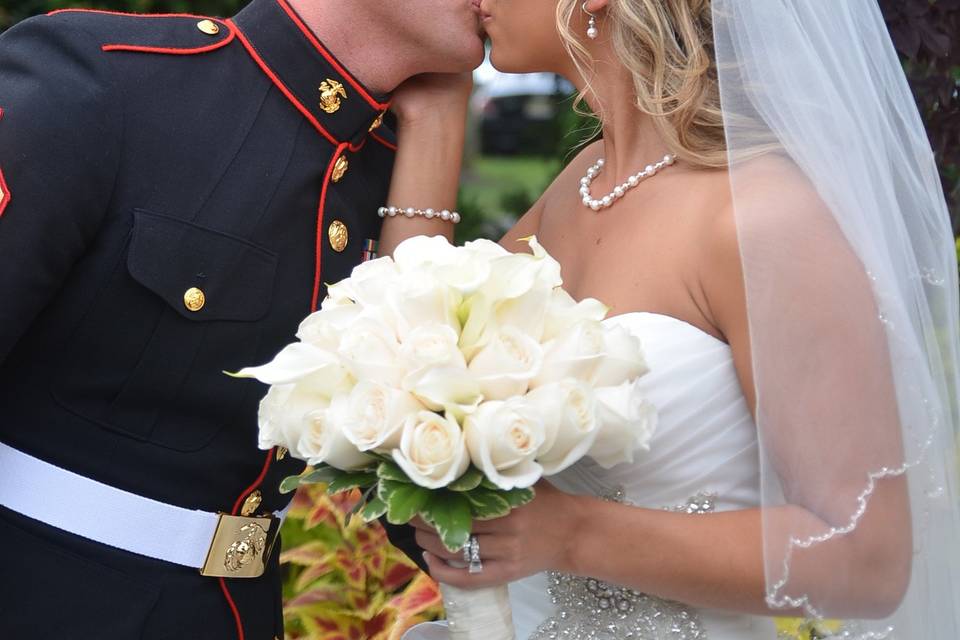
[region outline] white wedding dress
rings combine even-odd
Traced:
[[[648,452],[638,452],[634,462],[605,470],[587,458],[549,481],[566,492],[606,497],[640,507],[684,511],[694,517],[707,512],[756,507],[759,503],[759,464],[756,428],[740,388],[729,346],[690,324],[669,316],[650,313],[627,313],[605,321],[619,324],[641,338],[651,371],[640,380],[643,394],[658,408],[658,425]],[[517,639],[616,640],[775,640],[776,632],[772,619],[718,611],[692,608],[584,578],[544,573],[511,584],[509,588]],[[724,549],[718,545],[714,553],[725,554]],[[638,533],[637,545],[644,544]]]

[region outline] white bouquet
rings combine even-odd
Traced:
[[[442,238],[420,236],[402,242],[393,255],[359,264],[349,278],[330,286],[320,309],[301,323],[297,338],[266,365],[244,369],[237,376],[256,378],[271,386],[259,409],[260,448],[283,447],[310,465],[304,474],[283,482],[287,492],[302,483],[326,482],[330,493],[358,488],[366,492],[357,510],[366,522],[385,516],[390,523],[405,524],[418,515],[436,529],[445,546],[455,552],[468,544],[473,520],[499,518],[532,500],[537,480],[562,471],[587,455],[605,467],[631,461],[635,450],[647,447],[655,422],[655,411],[632,387],[647,370],[639,339],[621,328],[601,324],[609,309],[593,298],[577,302],[561,288],[560,265],[532,238],[526,239],[533,253],[513,254],[491,241],[475,241],[456,248]],[[470,624],[469,607],[456,607],[462,618],[450,627],[453,637],[512,638],[512,626],[504,588],[456,595],[455,599],[497,602],[502,631]],[[452,588],[443,586],[448,601]]]

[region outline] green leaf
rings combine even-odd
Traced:
[[[455,552],[463,548],[469,539],[472,523],[471,505],[464,493],[448,491],[435,491],[430,496],[430,500],[422,512],[425,519],[435,527],[442,542],[448,550]]]
[[[531,502],[535,496],[535,490],[532,488],[514,489],[501,495],[506,498],[512,508],[515,508],[523,506]]]
[[[478,488],[464,494],[467,498],[471,506],[473,515],[478,519],[487,520],[502,517],[509,514],[511,510],[511,506],[503,491],[491,491],[478,486]]]
[[[329,483],[344,475],[344,472],[329,466],[321,466],[310,471],[301,476],[301,484],[316,484]]]
[[[387,506],[387,520],[392,524],[406,524],[417,515],[430,499],[430,491],[415,484],[397,483],[390,481],[381,481],[381,485],[388,484],[395,485],[385,490],[381,490],[379,497]]]
[[[377,474],[381,480],[387,480],[406,483],[410,483],[413,482],[409,478],[398,465],[390,461],[382,461],[377,469]]]
[[[484,478],[484,474],[478,469],[471,465],[461,477],[449,484],[446,488],[453,491],[463,492],[472,490],[478,487]]]
[[[378,497],[374,496],[363,507],[359,513],[365,522],[369,523],[380,518],[386,513],[388,508],[387,504]]]
[[[496,484],[491,481],[485,476],[484,476],[481,482],[481,486],[487,489],[494,491],[502,491]]]
[[[293,492],[300,486],[301,476],[297,475],[298,476],[289,476],[283,479],[280,484],[279,490],[281,494],[287,494]]]
[[[377,483],[378,479],[376,473],[370,472],[361,472],[357,473],[346,473],[331,481],[327,487],[327,492],[333,494],[351,490],[357,488],[361,488],[365,489]]]
[[[378,483],[376,495],[380,499],[385,502],[389,502],[389,498],[393,491],[405,484],[401,482],[381,479]]]
[[[300,485],[313,484],[326,484],[334,481],[345,474],[341,471],[332,467],[326,466],[322,466],[314,469],[308,467],[303,474],[296,476],[291,476],[284,478],[280,485],[280,492],[284,494],[295,491]]]

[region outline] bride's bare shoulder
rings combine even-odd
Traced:
[[[602,144],[599,140],[583,147],[551,183],[530,209],[505,235],[500,242],[503,246],[513,249],[519,246],[515,241],[522,238],[537,234],[539,230],[543,214],[554,195],[559,193],[570,194],[571,185],[578,185],[581,177],[585,174],[588,167],[596,162],[601,155]]]

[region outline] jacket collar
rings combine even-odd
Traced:
[[[375,95],[365,88],[322,44],[285,0],[254,0],[232,20],[238,31],[237,36],[261,68],[321,134],[334,144],[360,142],[390,104],[387,97]]]

